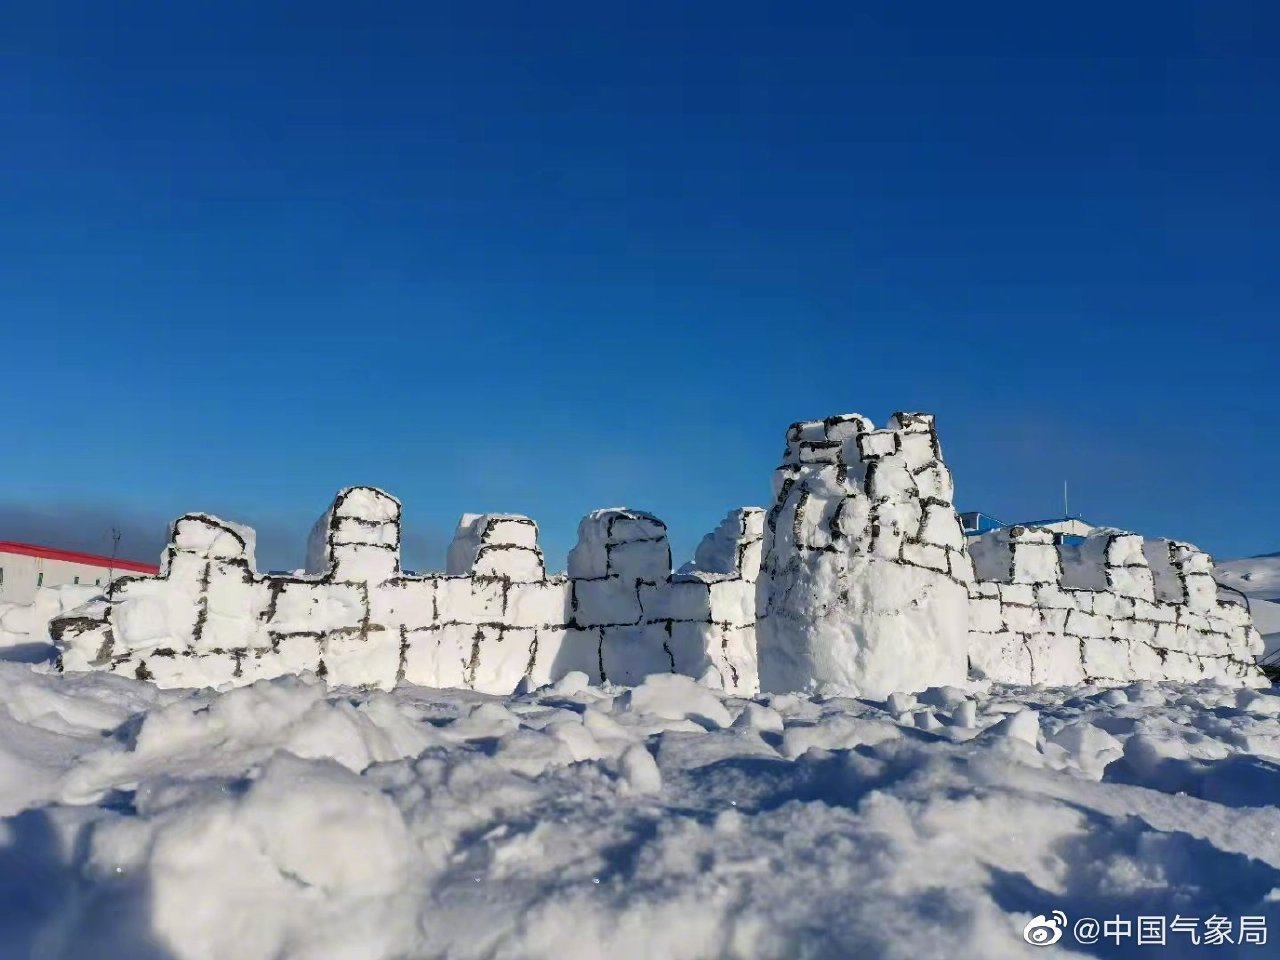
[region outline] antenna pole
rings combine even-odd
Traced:
[[[121,539],[121,531],[117,528],[113,527],[111,531],[112,548],[108,576],[108,582],[106,594],[109,600],[112,596],[112,590],[114,579],[114,567],[117,557],[119,543]]]
[[[1064,518],[1070,518],[1068,492],[1068,481],[1064,479],[1063,484]]]

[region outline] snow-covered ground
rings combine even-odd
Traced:
[[[402,685],[391,693],[330,690],[308,679],[286,678],[220,693],[168,690],[108,674],[45,675],[25,664],[0,664],[0,955],[6,958],[520,958],[998,958],[1037,956],[1273,957],[1280,918],[1280,698],[1270,690],[1141,683],[1120,689],[943,688],[887,701],[777,696],[750,701],[720,695],[677,675],[656,675],[635,689],[589,687],[579,673],[537,691],[507,698]],[[1028,920],[1057,910],[1069,920],[1129,921],[1130,934],[1082,947],[1069,931],[1054,947],[1031,947],[1021,937]],[[1269,945],[1205,945],[1207,923],[1216,915],[1240,941],[1240,917],[1268,925]],[[1164,948],[1137,944],[1138,916],[1194,919],[1198,936],[1169,930]]]

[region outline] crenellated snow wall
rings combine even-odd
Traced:
[[[975,670],[1002,682],[1061,685],[1090,681],[1130,681],[1144,679],[1194,680],[1210,678],[1231,682],[1258,682],[1256,659],[1263,646],[1245,607],[1219,600],[1211,557],[1188,544],[1113,530],[1099,530],[1078,545],[1063,544],[1050,532],[1015,525],[974,539],[969,545],[979,579],[972,584],[969,611],[970,657]]]
[[[305,573],[260,575],[255,568],[253,531],[202,513],[175,521],[158,576],[123,576],[104,595],[52,619],[49,629],[62,671],[107,670],[169,686],[223,686],[310,670],[336,685],[391,687],[400,681],[502,694],[581,671],[594,682],[636,683],[652,673],[678,672],[741,695],[827,688],[873,697],[963,682],[971,674],[1025,685],[1205,678],[1254,685],[1266,683],[1253,661],[1263,645],[1244,608],[1219,601],[1211,558],[1186,544],[1107,530],[1075,547],[1044,531],[1016,526],[967,543],[953,505],[953,488],[932,415],[899,412],[881,430],[857,413],[793,424],[775,478],[773,507],[735,509],[698,547],[693,561],[673,573],[666,526],[651,514],[623,508],[598,509],[582,520],[565,574],[547,574],[534,521],[515,514],[463,515],[442,573],[406,574],[400,567],[401,503],[375,487],[343,489],[312,530]]]
[[[726,569],[673,575],[665,525],[652,515],[623,509],[596,510],[582,521],[567,575],[546,575],[535,522],[518,514],[465,515],[458,527],[444,574],[408,575],[400,569],[400,502],[378,489],[358,486],[343,490],[312,531],[304,575],[260,575],[255,570],[252,531],[204,514],[188,514],[174,523],[158,577],[127,576],[113,581],[109,599],[97,599],[51,624],[63,670],[104,669],[169,686],[220,686],[312,670],[334,684],[391,687],[400,679],[422,685],[508,694],[522,681],[538,685],[581,670],[595,682],[635,683],[653,672],[684,672],[736,692],[755,693],[754,576],[749,547],[760,540],[760,511],[735,511],[726,522],[740,532],[712,535],[743,544],[739,558]]]

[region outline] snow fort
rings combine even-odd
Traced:
[[[1188,544],[1105,529],[1074,545],[1047,531],[1015,526],[967,540],[954,507],[952,482],[931,415],[899,412],[881,430],[856,413],[791,425],[770,509],[737,508],[699,545],[694,560],[674,572],[664,523],[649,513],[621,508],[596,510],[583,519],[564,574],[548,574],[533,520],[517,514],[463,515],[441,573],[409,574],[400,569],[400,501],[375,487],[342,490],[312,530],[304,573],[260,574],[255,568],[253,530],[202,513],[188,514],[174,522],[158,575],[117,577],[104,595],[54,618],[49,625],[62,671],[106,670],[173,687],[236,685],[309,670],[333,685],[389,688],[400,682],[504,694],[582,671],[596,683],[634,684],[653,673],[680,673],[740,695],[825,689],[873,697],[959,683],[974,675],[1019,685],[1210,679],[1245,685],[1266,685],[1254,659],[1263,647],[1246,608],[1219,599],[1211,558]]]

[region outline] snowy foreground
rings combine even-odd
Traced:
[[[635,689],[587,687],[581,674],[511,699],[403,685],[392,693],[330,692],[308,680],[281,679],[223,693],[170,691],[111,675],[49,676],[20,664],[0,664],[0,955],[6,958],[583,958],[989,958],[1042,956],[1275,956],[1280,920],[1280,698],[1271,692],[1146,682],[1119,689],[942,688],[884,703],[840,698],[729,699],[674,675],[655,676]],[[1055,910],[1077,918],[1196,917],[1201,934],[1169,932],[1166,947],[1139,946],[1134,933],[1085,948],[1065,935],[1054,947],[1030,947],[1021,937],[1028,920]],[[1267,945],[1207,945],[1203,924],[1212,916],[1260,918],[1269,928]]]

